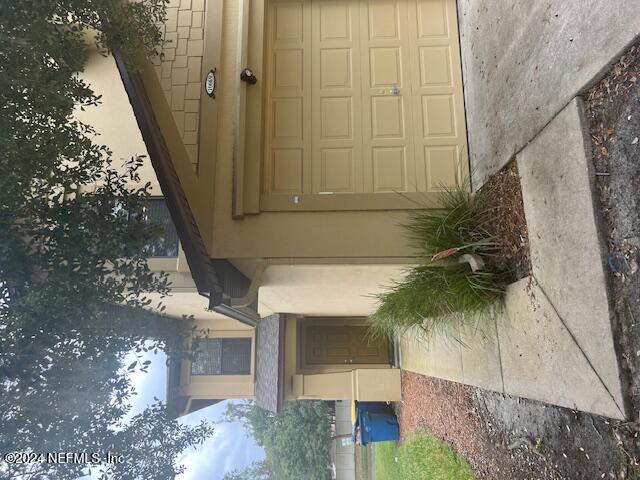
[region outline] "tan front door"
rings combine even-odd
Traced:
[[[280,0],[269,3],[266,28],[267,52],[266,72],[264,174],[262,201],[265,205],[280,205],[279,209],[295,209],[321,196],[338,195],[356,209],[366,209],[370,194],[386,194],[391,200],[393,192],[433,192],[445,185],[453,185],[467,172],[466,141],[455,0]]]
[[[374,340],[367,338],[368,326],[346,325],[342,326],[330,325],[325,326],[315,325],[308,325],[304,331],[304,343],[305,349],[304,358],[307,366],[347,364],[389,364],[389,346],[387,341],[382,339]]]

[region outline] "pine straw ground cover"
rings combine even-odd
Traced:
[[[615,331],[621,352],[623,376],[628,380],[632,408],[631,421],[616,429],[620,439],[620,447],[628,461],[629,478],[640,478],[640,231],[640,42],[636,42],[625,53],[602,80],[593,86],[585,95],[591,135],[596,187],[602,219],[601,226],[608,254],[607,263],[610,296],[615,318]]]
[[[479,209],[487,216],[486,227],[500,248],[497,256],[493,257],[495,264],[488,267],[493,270],[505,272],[507,282],[512,283],[531,274],[528,233],[524,209],[520,181],[516,161],[514,160],[497,173],[490,177],[477,194],[476,199]]]

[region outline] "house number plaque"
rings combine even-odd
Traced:
[[[210,97],[215,98],[216,79],[215,75],[216,73],[216,69],[211,69],[207,74],[205,80],[205,91]]]

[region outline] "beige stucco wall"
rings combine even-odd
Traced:
[[[351,371],[313,374],[302,374],[293,376],[293,388],[291,397],[284,397],[291,399],[319,399],[323,400],[354,399],[360,401],[401,401],[401,377],[399,369],[371,369],[355,369]]]
[[[94,92],[102,97],[98,106],[88,107],[83,111],[76,110],[76,118],[94,127],[98,136],[93,138],[96,143],[106,145],[112,152],[112,157],[115,165],[122,164],[122,161],[138,155],[145,155],[148,159],[148,154],[134,115],[114,60],[112,56],[101,56],[92,45],[92,52],[89,56],[86,66],[80,77],[90,85]],[[142,183],[151,182],[151,195],[163,195],[150,162],[146,161],[140,172]]]
[[[382,292],[396,280],[402,278],[405,266],[394,264],[383,265],[334,264],[330,265],[314,264],[272,265],[265,270],[260,283],[259,294],[259,313],[263,316],[273,313],[293,313],[310,316],[365,317],[374,312],[376,308],[375,295]]]

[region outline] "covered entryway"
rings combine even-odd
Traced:
[[[391,200],[385,205],[392,209],[394,192],[430,192],[454,183],[467,173],[466,138],[455,0],[300,0],[269,2],[265,32],[266,39],[263,172],[261,210],[299,209],[305,202],[316,205],[313,209],[324,210],[318,196],[340,195],[340,202],[333,201],[327,209],[372,209],[371,194],[385,194]],[[375,208],[386,208],[378,197]]]
[[[321,399],[325,400],[350,399],[365,401],[399,401],[401,396],[400,370],[392,366],[390,361],[392,357],[388,341],[371,339],[368,330],[367,319],[362,317],[305,317],[289,315],[287,319],[287,336],[284,359],[285,367],[285,378],[291,378],[285,382],[285,399]]]

